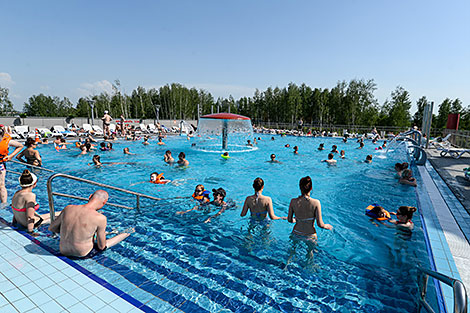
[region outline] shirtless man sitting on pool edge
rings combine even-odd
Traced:
[[[49,230],[56,233],[60,233],[60,251],[63,255],[68,256],[82,258],[89,258],[115,245],[130,235],[130,233],[121,233],[109,239],[106,239],[106,229],[107,221],[106,216],[98,212],[106,203],[108,199],[108,193],[103,190],[99,190],[90,196],[88,203],[81,205],[68,205],[50,225]],[[96,242],[94,238],[96,234]]]

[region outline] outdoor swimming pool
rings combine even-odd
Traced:
[[[78,148],[57,152],[52,146],[40,147],[44,166],[56,171],[163,198],[160,202],[142,201],[141,211],[105,207],[109,229],[135,227],[136,232],[119,245],[92,259],[75,262],[158,312],[178,308],[184,312],[225,311],[250,312],[286,311],[338,312],[416,312],[418,296],[417,266],[430,267],[418,212],[414,218],[415,228],[410,239],[393,227],[373,224],[364,214],[366,206],[377,202],[392,211],[402,205],[417,206],[416,189],[398,184],[393,167],[396,162],[407,161],[404,146],[385,154],[368,140],[363,150],[352,139],[347,144],[336,138],[274,137],[262,135],[256,151],[232,154],[229,160],[222,159],[219,153],[208,153],[191,149],[190,144],[184,137],[167,137],[165,146],[158,146],[153,139],[148,147],[138,142],[116,142],[112,152],[100,152],[102,162],[129,162],[96,168],[88,165],[92,155],[78,156]],[[308,259],[305,245],[297,246],[291,262],[285,267],[294,247],[289,235],[294,225],[286,221],[256,222],[247,217],[239,217],[245,196],[253,194],[252,183],[254,178],[261,177],[265,182],[264,194],[272,197],[277,216],[286,216],[290,199],[299,195],[298,180],[309,174],[313,181],[312,197],[321,200],[324,221],[334,226],[334,231],[318,230],[318,242],[313,259]],[[217,211],[193,211],[181,216],[175,212],[192,208],[195,204],[190,197],[199,182],[208,189],[223,187],[236,206],[206,225],[202,222]],[[54,182],[54,190],[88,197],[95,189],[88,185],[59,179]],[[175,158],[180,151],[185,152],[191,166],[183,169],[163,163],[163,154],[168,148]],[[42,213],[48,213],[46,183],[49,173],[42,171],[36,190]],[[346,152],[346,159],[339,161],[335,167],[319,161],[325,159],[333,143]],[[144,183],[153,171],[162,172],[174,183],[166,185]],[[136,198],[111,192],[109,201],[134,206]],[[50,237],[43,226],[39,240],[54,250],[58,250],[58,240]],[[16,176],[8,173],[7,184],[10,194],[17,188]],[[76,200],[55,197],[56,210]],[[281,164],[268,163],[270,153],[275,153]],[[283,147],[287,144],[299,146],[299,155],[294,155],[291,148]],[[363,162],[367,154],[374,154],[372,165]],[[11,211],[1,210],[2,217],[11,220]],[[138,155],[122,155],[125,146]],[[324,142],[327,150],[317,151],[318,144]],[[9,168],[20,172],[21,165],[11,164]]]

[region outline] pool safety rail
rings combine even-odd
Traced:
[[[420,286],[420,299],[419,303],[418,312],[423,308],[428,312],[433,313],[435,312],[431,307],[426,301],[427,287],[429,276],[430,276],[452,287],[453,288],[454,302],[454,313],[467,313],[467,296],[466,289],[464,285],[461,281],[447,276],[438,272],[422,268],[418,268],[421,272],[422,276],[422,283]]]
[[[162,199],[151,196],[128,190],[112,186],[89,180],[65,174],[61,173],[57,173],[50,176],[47,182],[47,187],[49,204],[50,214],[51,221],[53,221],[55,216],[55,212],[54,201],[53,196],[58,196],[87,201],[89,200],[88,198],[67,194],[56,192],[53,191],[52,183],[55,178],[59,177],[73,180],[96,186],[103,188],[109,189],[136,196],[136,204],[135,208],[119,204],[107,202],[106,204],[111,206],[128,209],[135,209],[140,213],[140,199],[145,198],[157,201]]]
[[[18,161],[14,160],[10,160],[9,162],[15,163],[23,165],[30,167],[39,169],[44,170],[50,172],[55,172],[55,171],[39,166],[34,165]]]
[[[411,143],[408,147],[411,151],[413,157],[417,165],[422,165],[426,164],[427,156],[421,144],[422,140],[422,136],[420,132],[416,130],[410,130],[399,134],[392,140],[388,146],[386,151],[396,142],[400,141],[411,142]]]

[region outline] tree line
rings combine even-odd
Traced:
[[[269,87],[263,91],[256,89],[252,97],[240,97],[237,101],[232,97],[214,99],[210,92],[202,89],[189,88],[177,83],[168,84],[159,88],[146,89],[140,86],[128,94],[122,93],[119,79],[114,81],[112,93],[103,92],[99,94],[80,98],[75,105],[66,97],[62,98],[41,94],[31,96],[23,107],[23,113],[28,116],[61,117],[91,117],[91,104],[93,104],[94,116],[101,117],[106,109],[112,116],[117,117],[122,115],[126,118],[145,119],[162,119],[178,120],[183,119],[197,119],[199,106],[199,116],[217,112],[229,112],[249,116],[255,123],[259,121],[275,123],[295,123],[300,120],[306,123],[320,125],[350,125],[407,127],[414,125],[421,126],[424,108],[430,101],[424,96],[417,100],[417,111],[412,117],[410,111],[412,104],[408,91],[399,85],[381,105],[375,96],[377,86],[374,80],[354,79],[348,82],[340,81],[331,89],[313,88],[304,84],[298,85],[291,83],[286,87]],[[445,128],[449,113],[461,113],[460,129],[470,129],[470,107],[463,107],[461,100],[446,98],[438,107],[438,114],[433,116],[432,128]],[[12,104],[8,96],[8,88],[0,88],[0,114],[7,115],[14,113]]]

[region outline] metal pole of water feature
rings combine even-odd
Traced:
[[[87,101],[91,108],[91,125],[94,125],[94,100],[89,100]]]
[[[222,149],[226,150],[227,149],[227,145],[228,127],[228,122],[227,120],[223,120],[222,135]]]
[[[211,114],[213,114],[213,105],[211,103]]]

